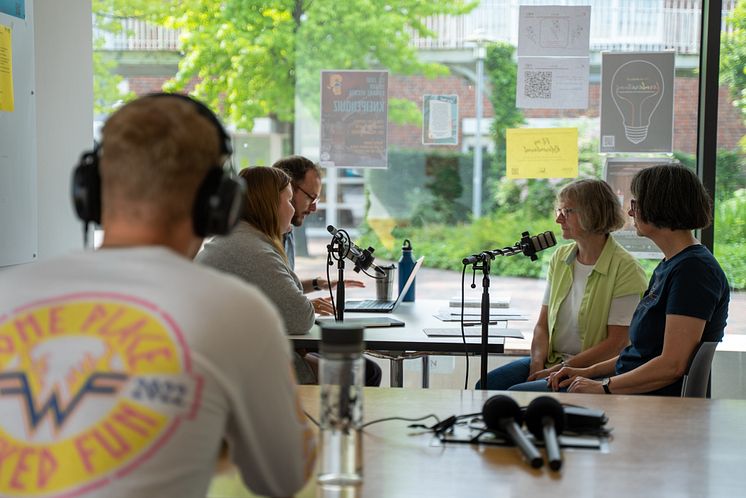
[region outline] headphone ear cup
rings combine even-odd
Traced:
[[[101,220],[101,181],[98,162],[98,148],[91,151],[84,152],[78,164],[73,171],[72,180],[72,198],[77,216],[85,223],[93,223],[100,224]]]
[[[216,167],[209,170],[198,190],[193,208],[193,226],[195,234],[200,237],[206,237],[212,235],[227,235],[237,224],[243,214],[246,188],[243,179],[232,177],[221,168]]]

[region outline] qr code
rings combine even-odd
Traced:
[[[552,71],[525,71],[525,84],[524,86],[525,96],[529,98],[540,99],[550,99],[552,96]]]
[[[602,146],[604,147],[608,147],[612,148],[615,147],[615,136],[613,135],[605,135],[603,136],[602,137]]]

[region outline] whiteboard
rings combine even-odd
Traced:
[[[0,24],[11,28],[14,108],[12,112],[0,112],[0,267],[34,261],[38,253],[38,213],[37,188],[36,131],[34,53],[33,0],[23,0],[25,7],[24,19],[0,12]]]

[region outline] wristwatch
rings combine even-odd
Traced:
[[[313,278],[312,281],[312,286],[315,291],[319,291],[322,290],[320,286],[319,285],[319,279],[317,278]]]
[[[611,378],[607,377],[601,380],[601,384],[606,395],[607,394],[612,394],[609,387],[610,383],[610,379]]]

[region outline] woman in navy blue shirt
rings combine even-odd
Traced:
[[[638,234],[652,240],[664,254],[664,258],[655,270],[648,287],[634,314],[629,328],[630,344],[618,357],[584,368],[563,368],[549,378],[554,390],[565,388],[570,392],[620,394],[638,393],[680,396],[683,375],[701,342],[722,340],[730,295],[727,279],[716,259],[692,234],[692,230],[707,227],[712,223],[712,201],[698,177],[691,171],[679,165],[661,165],[644,169],[633,177],[631,188],[633,198],[629,210]]]

